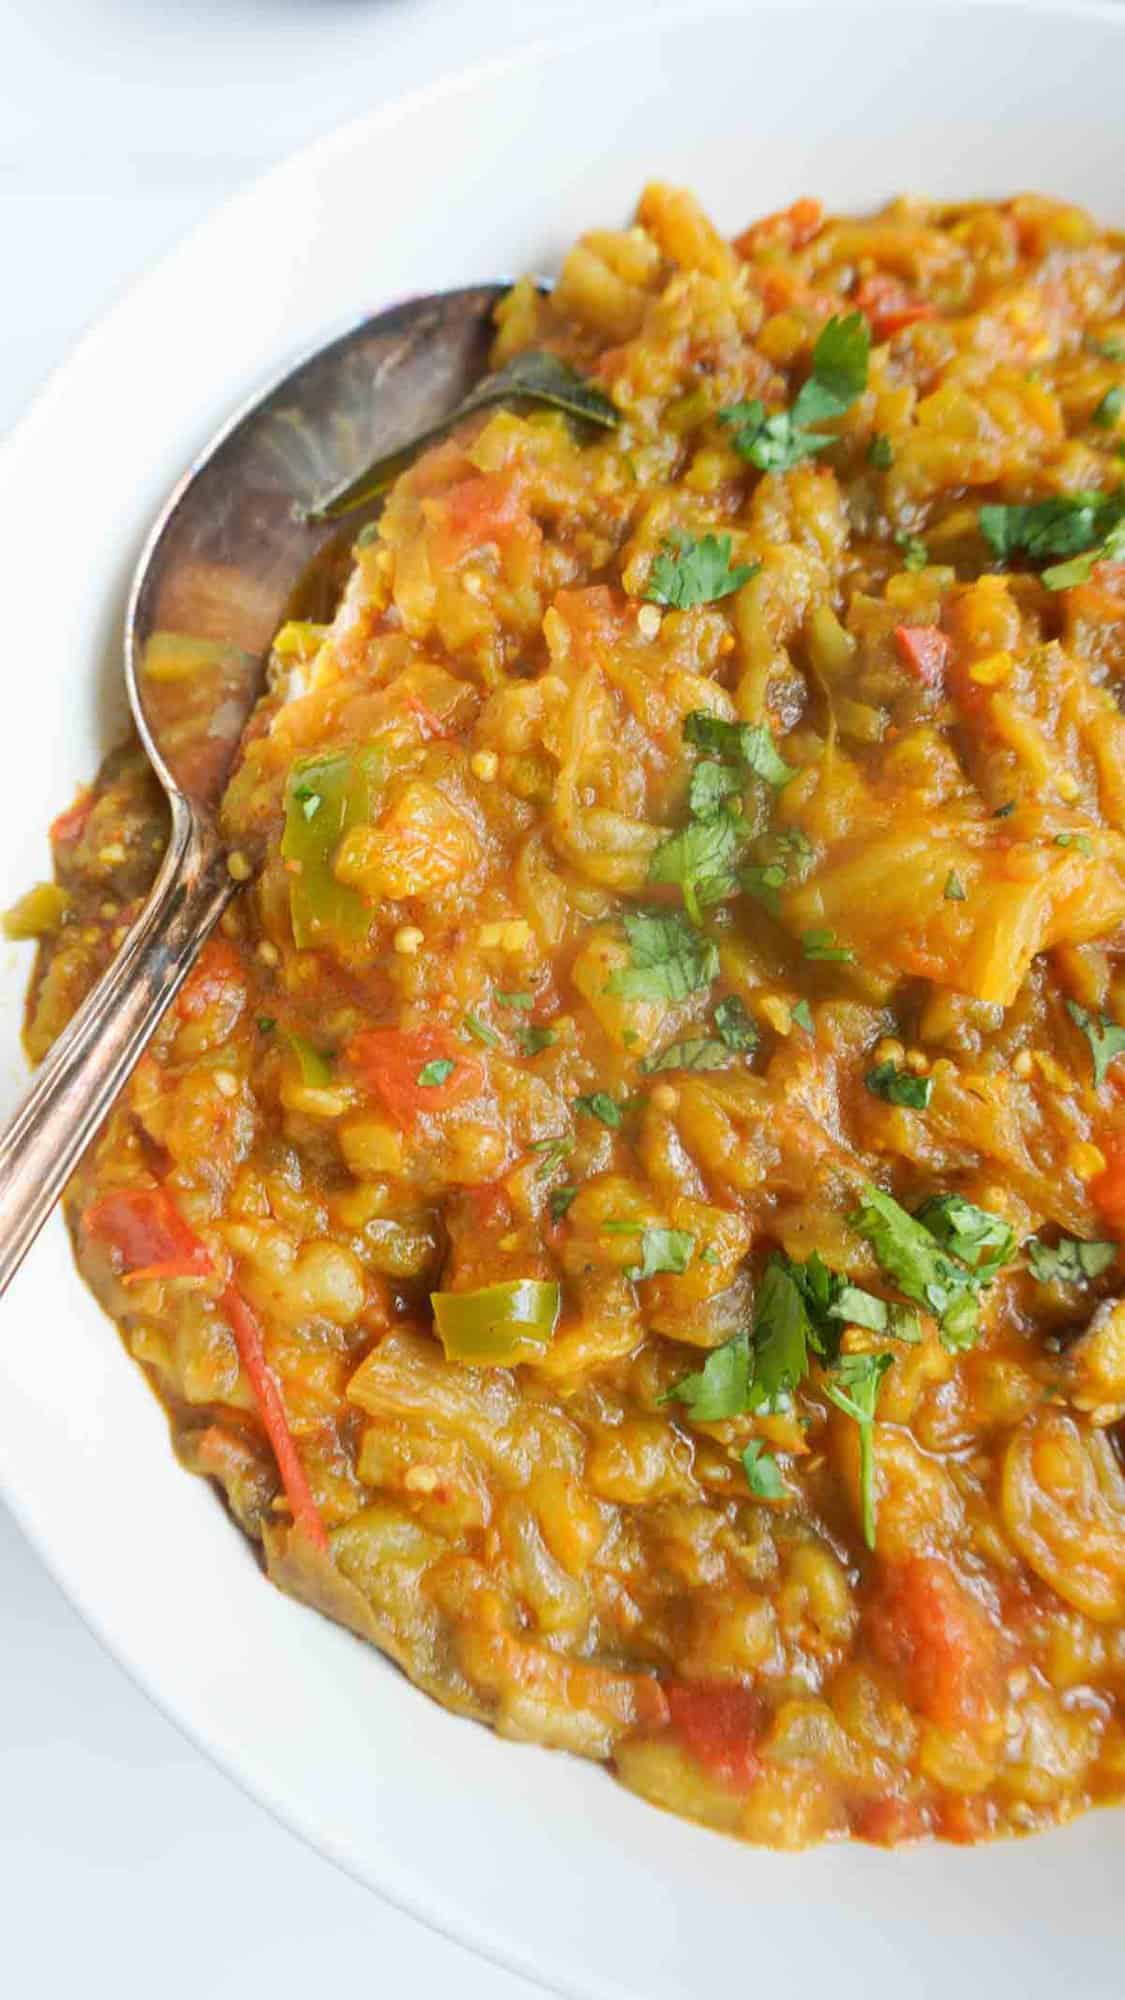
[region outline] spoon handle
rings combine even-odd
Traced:
[[[182,800],[175,801],[169,846],[146,905],[120,951],[44,1060],[25,1099],[0,1131],[0,1294],[5,1290],[54,1205],[85,1148],[135,1064],[234,891],[225,855],[214,833],[202,826]]]

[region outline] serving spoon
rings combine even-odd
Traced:
[[[5,1289],[247,870],[243,857],[230,855],[219,828],[218,809],[246,722],[262,690],[271,641],[292,603],[294,589],[340,542],[336,516],[375,499],[412,451],[468,412],[510,394],[568,405],[563,398],[484,375],[494,312],[506,286],[485,284],[408,300],[360,323],[298,364],[224,426],[179,482],[151,531],[134,577],[126,616],[124,662],[127,696],[138,735],[170,803],[169,843],[145,906],[113,961],[51,1049],[22,1103],[0,1131],[0,1293]]]

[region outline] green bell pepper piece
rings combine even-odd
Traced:
[[[297,1061],[303,1084],[315,1088],[329,1088],[333,1081],[333,1072],[330,1060],[310,1039],[296,1032],[288,1032],[285,1038]]]
[[[334,752],[298,760],[289,772],[286,789],[286,816],[281,845],[282,859],[300,864],[290,877],[290,909],[295,942],[300,949],[339,946],[362,942],[370,927],[371,911],[358,891],[338,881],[331,866],[343,834],[374,819],[383,775],[383,758],[376,746],[359,750]]]
[[[549,1344],[557,1323],[560,1306],[560,1288],[557,1283],[524,1279],[500,1283],[465,1292],[438,1292],[430,1294],[436,1328],[449,1360],[484,1365],[510,1366],[541,1354]]]

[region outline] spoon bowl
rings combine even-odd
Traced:
[[[132,719],[170,803],[169,844],[146,904],[117,955],[54,1045],[22,1103],[0,1131],[0,1294],[6,1288],[96,1130],[246,873],[241,859],[232,870],[218,824],[218,809],[246,722],[262,690],[270,645],[301,581],[340,537],[338,522],[314,517],[318,496],[346,488],[374,461],[439,428],[457,410],[485,371],[494,309],[506,287],[486,283],[404,301],[359,324],[305,358],[235,415],[186,471],[152,529],[136,572],[127,612],[124,668]]]

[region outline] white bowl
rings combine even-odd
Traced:
[[[0,521],[11,736],[4,764],[0,899],[9,900],[47,868],[46,828],[116,727],[120,601],[147,519],[192,451],[242,395],[310,342],[399,294],[551,264],[579,227],[624,214],[649,175],[689,182],[729,227],[808,191],[843,209],[908,189],[958,196],[1036,188],[1069,195],[1120,222],[1123,18],[1116,8],[751,9],[700,9],[674,25],[642,19],[436,85],[298,156],[204,226],[86,339],[28,417],[0,459]],[[1120,1992],[1125,1813],[1100,1813],[1036,1840],[968,1851],[937,1847],[891,1854],[853,1846],[783,1857],[730,1843],[645,1807],[588,1764],[502,1742],[430,1704],[373,1652],[272,1590],[208,1489],[176,1467],[159,1407],[75,1275],[57,1217],[11,1292],[0,1342],[0,1486],[58,1578],[122,1663],[203,1748],[319,1848],[419,1917],[569,1994],[652,2000],[730,1990],[808,1992],[821,1982],[836,2000],[960,1992],[1053,2000],[1061,1978],[1083,1998]],[[13,1102],[23,1076],[16,1035],[28,959],[12,949],[0,969],[0,1098]]]

